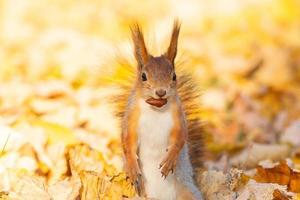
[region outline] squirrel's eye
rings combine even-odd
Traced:
[[[173,81],[176,81],[176,74],[174,72],[173,77]]]
[[[147,81],[147,77],[145,73],[142,73],[142,81]]]

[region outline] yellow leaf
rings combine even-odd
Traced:
[[[40,120],[36,120],[31,122],[32,125],[35,126],[39,127],[44,129],[46,134],[47,134],[49,141],[50,144],[53,144],[58,142],[62,142],[67,145],[71,144],[75,144],[77,141],[73,132],[68,128],[61,125],[45,121]]]

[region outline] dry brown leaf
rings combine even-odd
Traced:
[[[82,184],[82,188],[80,197],[82,200],[99,199],[120,199],[123,197],[133,197],[135,194],[134,188],[131,184],[129,180],[126,179],[126,175],[124,174],[120,174],[113,177],[106,176],[108,175],[104,173],[100,174],[96,172],[90,171],[81,171],[80,176],[80,177]]]
[[[84,200],[95,199],[103,199],[103,196],[107,186],[106,184],[110,182],[109,181],[105,181],[104,177],[97,173],[98,172],[87,171],[83,171],[80,173],[80,177],[82,184],[82,188],[80,196],[80,199]]]
[[[292,198],[292,197],[285,194],[280,191],[281,190],[275,189],[273,193],[273,198],[274,196],[273,200],[291,200]]]
[[[233,199],[236,195],[236,194],[233,190],[238,187],[238,185],[239,179],[241,175],[239,170],[235,171],[234,172],[233,170],[231,174],[224,174],[224,173],[212,170],[208,170],[210,171],[205,171],[200,178],[199,183],[202,192],[205,199],[210,200],[228,200]]]
[[[290,168],[289,167],[284,160],[279,164],[272,168],[264,168],[260,166],[257,167],[257,172],[254,178],[257,182],[266,183],[277,183],[281,185],[288,185],[290,180],[291,172]]]
[[[260,166],[257,167],[257,172],[254,177],[254,178],[257,182],[264,183],[275,183],[288,186],[288,190],[292,192],[299,193],[300,191],[300,172],[293,171],[287,164],[286,161],[281,161],[280,164],[275,166],[276,167],[268,168],[264,168]]]
[[[134,188],[131,184],[125,173],[121,173],[116,170],[116,168],[108,164],[104,159],[101,153],[93,149],[86,145],[81,145],[70,146],[67,156],[72,174],[74,176],[79,176],[81,180],[82,184],[81,194],[80,192],[81,199],[89,200],[90,199],[119,199],[123,197],[132,197],[136,194]]]
[[[12,198],[10,198],[8,193],[6,192],[0,192],[0,200],[12,200]]]
[[[108,190],[108,194],[109,194],[111,199],[116,199],[120,197],[120,196],[125,197],[132,197],[136,195],[135,189],[127,177],[127,176],[124,172],[117,174],[110,179],[111,185],[111,186]]]
[[[102,173],[104,169],[107,164],[104,159],[101,153],[84,144],[80,144],[82,145],[76,145],[70,146],[68,150],[67,151],[67,158],[70,164],[70,166],[72,174],[80,174],[81,171],[91,171],[99,173]]]

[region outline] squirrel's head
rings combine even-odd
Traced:
[[[168,48],[166,52],[160,56],[156,57],[149,54],[147,50],[142,32],[138,25],[133,26],[131,29],[134,46],[134,53],[138,64],[137,77],[137,86],[140,90],[142,98],[149,104],[157,107],[161,107],[167,103],[169,99],[176,95],[176,83],[175,62],[174,62],[177,52],[177,45],[180,28],[180,24],[175,20],[172,32],[170,43]]]

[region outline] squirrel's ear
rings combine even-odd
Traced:
[[[165,55],[174,65],[174,61],[177,53],[177,48],[178,38],[180,30],[180,22],[177,20],[175,20],[173,26],[173,27],[170,43],[166,53],[165,54]]]
[[[131,27],[131,31],[134,47],[134,51],[135,57],[137,61],[140,68],[148,62],[149,58],[149,54],[148,54],[144,40],[143,34],[138,24],[137,23],[132,26]]]

